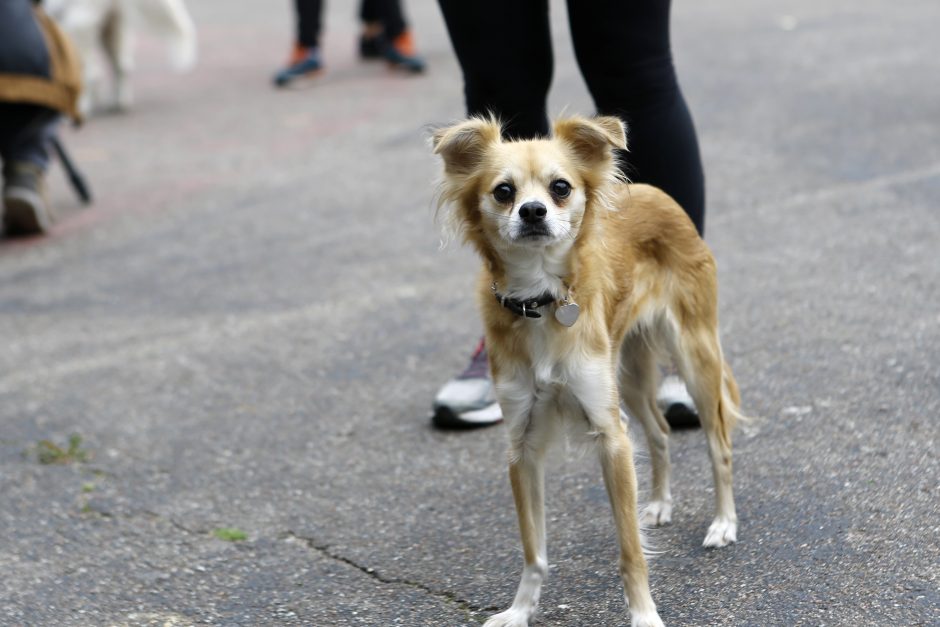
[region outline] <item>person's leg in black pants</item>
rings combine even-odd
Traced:
[[[382,24],[384,36],[391,42],[406,30],[407,26],[399,0],[363,0],[361,4],[360,17],[364,24],[377,23]]]
[[[425,62],[416,52],[414,42],[405,19],[400,0],[363,0],[361,4],[360,16],[364,24],[364,30],[360,43],[360,53],[363,58],[383,58],[394,67],[413,73],[421,73],[425,68]]]
[[[626,160],[625,174],[634,182],[652,184],[665,190],[684,208],[702,235],[704,228],[705,200],[704,177],[696,134],[692,119],[679,87],[672,61],[669,33],[670,0],[594,0],[587,2],[569,0],[568,5],[571,31],[579,66],[600,114],[620,116],[627,124],[629,152],[624,156]]]
[[[621,155],[624,172],[632,181],[655,185],[670,194],[689,215],[701,236],[704,232],[705,204],[704,176],[696,134],[692,119],[679,87],[672,60],[669,31],[670,0],[594,0],[587,2],[568,0],[570,24],[577,60],[599,113],[619,116],[627,123],[629,152]],[[657,400],[672,428],[697,427],[699,422],[695,406],[685,387],[677,377],[668,373],[657,394]]]
[[[322,0],[295,0],[296,38],[294,47],[286,66],[274,75],[274,84],[279,87],[285,87],[300,79],[308,78],[317,74],[322,70],[323,66],[320,54],[319,41],[321,32],[322,18],[321,14],[323,6]]]
[[[321,0],[295,0],[297,35],[297,42],[301,47],[308,48],[315,48],[319,46],[319,38],[321,30],[321,24],[322,4]]]
[[[550,134],[546,109],[546,99],[552,77],[553,63],[547,0],[525,0],[509,2],[500,0],[439,0],[451,40],[463,73],[467,114],[474,115],[496,114],[504,123],[506,136],[518,138],[531,138]]]
[[[462,70],[467,114],[482,116],[494,114],[502,121],[504,135],[509,138],[524,139],[549,136],[550,128],[546,110],[546,100],[553,74],[553,61],[547,0],[439,0],[452,43]],[[439,390],[434,399],[432,421],[436,427],[446,429],[466,429],[494,424],[503,419],[490,380],[485,344],[481,340],[467,368]]]

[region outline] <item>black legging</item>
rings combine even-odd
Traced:
[[[407,27],[400,0],[362,0],[360,11],[360,17],[363,23],[381,23],[383,27],[383,34],[388,41],[392,41],[405,31]]]
[[[366,23],[377,22],[383,25],[383,34],[390,41],[399,36],[407,27],[399,0],[362,0],[360,11],[361,20]],[[319,45],[323,4],[323,0],[295,0],[295,5],[297,20],[297,43],[305,47],[315,47]]]
[[[669,0],[568,0],[570,27],[578,63],[599,114],[617,115],[627,123],[630,147],[623,170],[632,181],[652,184],[665,190],[684,208],[701,234],[704,229],[705,198],[703,170],[694,126],[677,81],[669,44]],[[504,122],[508,137],[526,138],[550,134],[545,102],[552,77],[553,63],[547,0],[439,0],[451,40],[463,72],[468,115],[495,112]]]
[[[323,3],[321,0],[295,0],[295,4],[297,33],[297,43],[302,46],[313,48],[318,46],[321,29],[321,23]]]

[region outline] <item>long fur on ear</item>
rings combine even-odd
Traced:
[[[439,188],[436,217],[442,218],[443,245],[455,238],[472,239],[471,211],[476,205],[475,198],[469,197],[474,188],[472,180],[479,172],[489,146],[501,142],[502,124],[493,114],[486,117],[473,117],[453,125],[435,130],[431,140],[433,154],[441,155],[444,165],[444,173]],[[450,209],[441,215],[441,209],[448,205]]]
[[[608,208],[614,207],[609,201],[608,193],[615,188],[617,183],[626,181],[625,177],[617,165],[614,149],[627,149],[626,127],[618,117],[604,116],[593,118],[575,116],[556,120],[553,127],[553,136],[567,145],[575,159],[593,197]]]
[[[501,141],[501,124],[494,116],[487,117],[473,117],[448,127],[435,130],[432,139],[433,154],[439,154],[444,162],[446,175],[466,175],[476,170],[482,160],[487,146]]]
[[[572,117],[559,119],[554,122],[554,136],[564,141],[582,158],[589,161],[604,160],[611,156],[613,148],[627,149],[626,129],[623,122],[619,118],[611,116],[601,116],[596,118]]]

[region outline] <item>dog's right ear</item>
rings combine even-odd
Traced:
[[[445,173],[453,175],[466,175],[477,169],[483,159],[488,146],[501,141],[501,126],[495,118],[480,118],[474,117],[452,126],[435,130],[432,139],[433,153],[441,155],[445,165]]]

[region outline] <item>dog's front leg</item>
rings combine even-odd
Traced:
[[[511,607],[487,620],[484,627],[527,627],[538,606],[542,584],[548,573],[544,507],[544,454],[552,435],[552,426],[545,416],[539,418],[533,410],[533,397],[522,393],[523,385],[497,386],[497,392],[509,430],[510,440],[510,457],[509,474],[523,549],[524,566],[519,585]]]
[[[588,363],[580,369],[579,376],[571,380],[570,389],[580,404],[597,439],[598,452],[617,530],[620,550],[620,573],[633,627],[664,627],[649,591],[647,564],[642,549],[637,508],[637,484],[631,443],[621,420],[616,398],[613,373],[604,366],[609,362],[605,359],[593,364]]]
[[[548,569],[545,539],[543,481],[543,466],[541,458],[533,459],[535,454],[530,453],[510,463],[509,473],[517,513],[525,563],[518,588],[511,607],[507,610],[491,617],[483,627],[527,627],[528,622],[535,612],[539,601],[542,583],[547,575]]]
[[[599,453],[605,484],[608,492],[617,529],[620,547],[620,572],[631,617],[632,627],[662,627],[663,623],[659,617],[649,589],[647,565],[642,549],[637,512],[637,488],[631,443],[620,423],[619,408],[612,411],[615,422],[611,429],[600,432]]]

